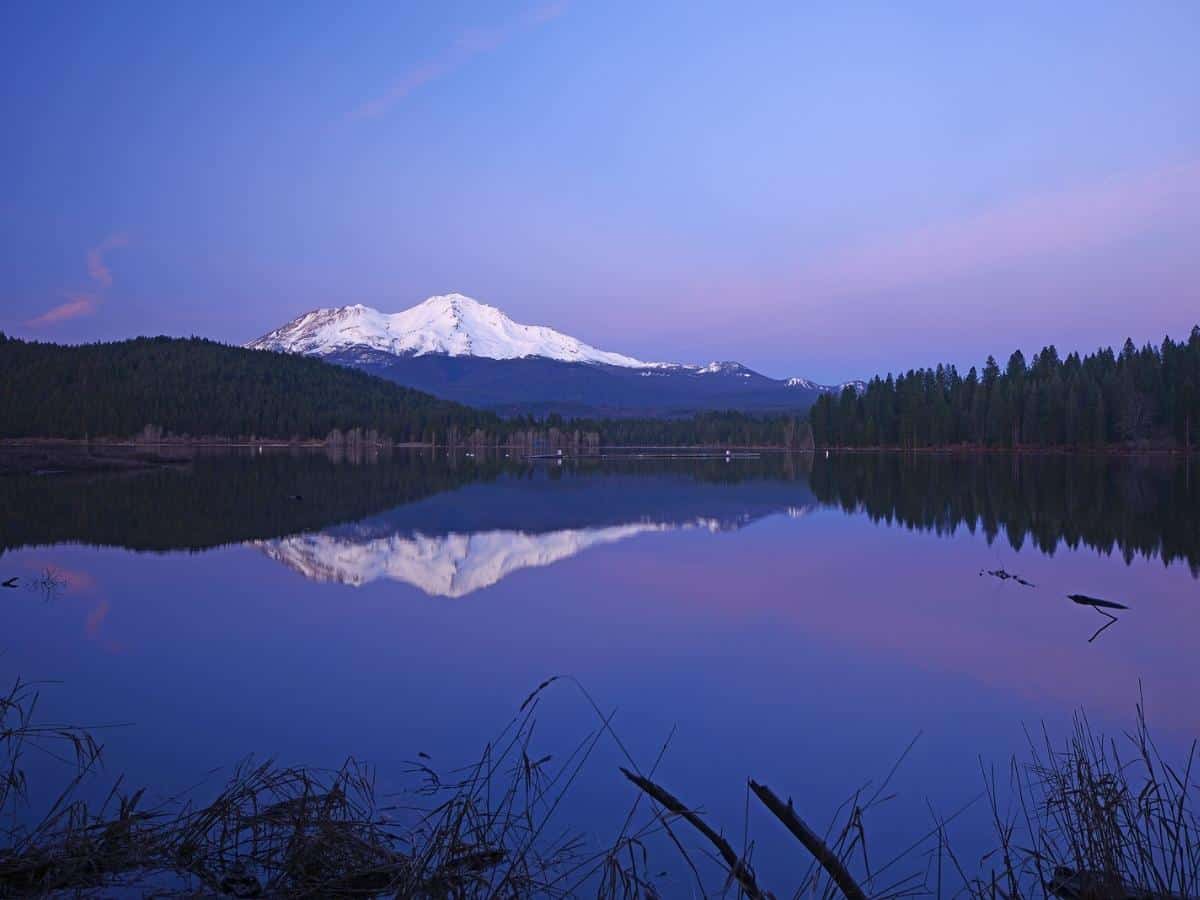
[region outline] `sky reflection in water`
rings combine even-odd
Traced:
[[[28,578],[50,565],[68,580],[58,598],[6,591],[3,673],[65,682],[45,692],[43,713],[63,721],[136,723],[104,734],[110,771],[172,791],[249,753],[330,766],[350,754],[377,764],[382,787],[401,787],[404,761],[422,751],[447,764],[467,761],[501,727],[532,687],[550,674],[574,674],[608,710],[629,750],[645,762],[678,727],[661,772],[662,780],[730,830],[741,830],[746,775],[779,786],[818,824],[865,779],[883,775],[914,734],[923,734],[895,783],[901,797],[880,813],[873,835],[882,857],[926,827],[926,796],[945,814],[980,791],[979,754],[1000,765],[1023,743],[1022,725],[1060,730],[1081,705],[1101,729],[1126,726],[1142,685],[1151,722],[1169,744],[1197,733],[1197,501],[1193,473],[1167,461],[845,458],[549,467],[405,457],[357,465],[316,457],[202,458],[189,470],[121,479],[12,481],[7,491],[1,572]],[[620,754],[601,748],[565,815],[601,835],[632,798],[615,770]],[[595,724],[570,685],[548,693],[539,728],[548,752],[562,752]],[[1065,599],[1075,591],[1126,602],[1118,623],[1089,645],[1102,617]],[[788,844],[758,822],[760,869],[785,866]],[[963,849],[979,846],[982,815],[960,824]],[[996,567],[1019,573],[1036,589],[979,575]]]

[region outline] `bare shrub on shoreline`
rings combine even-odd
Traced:
[[[994,772],[983,772],[998,845],[980,864],[980,873],[990,866],[989,875],[961,876],[972,897],[994,897],[999,892],[1008,897],[1189,898],[1200,896],[1200,814],[1194,770],[1197,746],[1193,741],[1181,766],[1172,765],[1160,752],[1147,727],[1143,703],[1138,703],[1135,728],[1120,739],[1095,734],[1083,712],[1075,714],[1071,734],[1058,749],[1043,729],[1039,739],[1028,736],[1029,759],[1010,764],[1008,789],[1001,787]]]

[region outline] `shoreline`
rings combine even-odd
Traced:
[[[1200,447],[1194,447],[1190,451],[1186,448],[1105,446],[1099,447],[1039,447],[1029,446],[1008,448],[990,447],[978,445],[956,445],[948,446],[913,448],[891,447],[816,447],[813,452],[832,452],[850,454],[930,454],[953,455],[1051,455],[1074,456],[1175,456],[1186,458],[1200,455]]]
[[[386,443],[332,444],[321,441],[178,439],[158,441],[40,438],[0,439],[0,476],[17,475],[114,474],[187,467],[200,454],[229,451],[325,451],[375,454],[395,450],[439,450],[470,455],[513,454],[532,461],[554,459],[578,461],[602,459],[638,458],[647,454],[706,454],[718,459],[720,455],[754,453],[794,455],[894,455],[957,458],[996,456],[1026,457],[1131,458],[1192,460],[1198,449],[1151,447],[1109,447],[1089,448],[1041,447],[994,448],[975,446],[911,448],[885,447],[858,448],[842,447],[793,448],[748,444],[726,445],[603,445],[581,452],[572,448],[553,449],[497,444]]]
[[[259,447],[320,449],[334,445],[322,440],[309,440],[301,441],[278,439],[263,439],[259,440],[212,438],[186,438],[149,441],[133,439],[99,438],[80,439],[44,437],[40,438],[0,438],[0,451],[7,449],[67,447],[78,448],[151,448],[174,447],[183,448],[224,447],[252,448]],[[420,448],[442,446],[423,442],[405,442],[375,443],[359,442],[359,447]]]
[[[727,450],[746,450],[797,453],[835,452],[839,453],[954,454],[1161,455],[1191,456],[1200,454],[1200,444],[1193,448],[1156,446],[1140,447],[1109,445],[1096,447],[1040,446],[990,447],[982,445],[952,445],[910,448],[894,446],[853,447],[836,445],[801,447],[788,447],[775,444],[714,444],[603,444],[595,446],[594,451]],[[38,437],[34,438],[0,438],[0,450],[68,448],[85,449],[111,448],[149,450],[164,448],[221,448],[322,449],[334,447],[348,447],[348,443],[333,444],[319,439],[297,440],[270,438],[257,439],[195,438],[177,438],[149,441],[136,439],[100,438],[79,439],[74,438]],[[363,442],[356,444],[361,449],[416,449],[515,450],[530,449],[525,445],[506,443],[473,444],[467,441],[452,444],[437,442]],[[581,456],[595,455],[563,447],[564,455]],[[542,452],[556,452],[557,447]]]

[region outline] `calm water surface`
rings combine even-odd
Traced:
[[[187,468],[114,477],[21,477],[0,481],[0,574],[28,580],[50,566],[66,581],[60,593],[10,589],[0,596],[0,677],[60,682],[43,690],[42,715],[65,722],[133,724],[103,731],[108,771],[167,795],[251,753],[290,763],[337,765],[349,754],[376,765],[381,790],[406,786],[405,762],[424,752],[445,768],[472,760],[540,681],[552,674],[575,675],[607,712],[630,753],[647,765],[675,729],[659,773],[662,782],[732,832],[742,833],[747,775],[792,796],[802,814],[820,826],[863,781],[884,775],[911,739],[921,735],[892,784],[898,795],[869,822],[875,857],[886,859],[928,828],[927,799],[946,815],[981,791],[980,760],[1002,766],[1022,745],[1025,726],[1061,732],[1082,707],[1098,730],[1128,727],[1140,689],[1161,742],[1179,747],[1200,731],[1200,473],[1166,459],[847,456],[718,461],[625,461],[531,464],[414,454],[358,461],[270,453],[200,457]],[[615,769],[624,760],[612,742],[603,742],[560,816],[600,840],[613,833],[633,796]],[[566,753],[596,722],[577,690],[562,682],[546,693],[537,733],[545,753]],[[772,822],[751,816],[756,863],[770,882],[795,854]],[[956,821],[951,835],[967,857],[985,847],[986,815],[981,804]],[[1071,592],[1120,601],[1132,608],[1089,644],[1104,618],[1066,599]],[[979,573],[1003,568],[1037,585],[1029,588]]]

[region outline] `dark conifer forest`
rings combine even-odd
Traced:
[[[16,340],[0,335],[0,437],[128,438],[150,427],[175,436],[268,437],[286,439],[323,439],[333,430],[372,429],[394,441],[440,440],[450,427],[462,430],[495,427],[497,417],[392,384],[376,377],[309,358],[238,348],[202,339],[147,338],[72,346]]]
[[[1027,361],[1017,350],[1003,368],[990,356],[980,373],[973,366],[964,377],[952,364],[871,379],[862,393],[824,394],[809,412],[809,425],[797,414],[756,415],[734,411],[707,411],[664,419],[582,420],[557,416],[504,418],[397,385],[359,371],[300,356],[242,349],[203,339],[146,338],[75,346],[30,342],[0,336],[0,438],[127,439],[137,437],[321,440],[355,429],[390,442],[509,444],[531,450],[625,446],[893,447],[907,449],[965,446],[996,448],[1045,448],[1155,447],[1189,449],[1200,443],[1200,328],[1196,326],[1187,341],[1137,348],[1128,340],[1119,353],[1110,349],[1062,358],[1051,345]]]
[[[860,396],[851,390],[821,397],[809,412],[816,446],[924,448],[968,445],[992,448],[1112,447],[1116,446],[1194,448],[1200,436],[1200,329],[1197,325],[1185,342],[1164,339],[1161,345],[1138,348],[1128,339],[1119,353],[1107,348],[1082,357],[1074,352],[1062,359],[1054,346],[1047,346],[1028,362],[1019,350],[1012,354],[1003,368],[990,356],[980,373],[973,366],[964,377],[952,364],[910,371],[897,377],[873,378]]]
[[[0,438],[125,439],[198,438],[296,440],[341,440],[344,433],[357,429],[362,440],[380,439],[397,442],[479,445],[507,443],[532,451],[560,448],[592,449],[601,445],[718,445],[803,446],[809,437],[801,414],[758,416],[732,411],[703,412],[671,419],[569,420],[560,416],[508,418],[437,398],[358,371],[307,357],[238,348],[203,339],[147,338],[72,346],[24,341],[0,336]]]
[[[876,522],[898,523],[912,529],[953,536],[959,528],[982,533],[989,545],[999,539],[1016,551],[1028,543],[1050,557],[1063,548],[1089,547],[1106,555],[1117,553],[1128,563],[1137,557],[1184,563],[1200,578],[1200,482],[1190,467],[1161,456],[1122,457],[1112,454],[1033,454],[1022,457],[970,454],[955,455],[848,453],[814,456],[808,482],[819,502],[866,515]]]

